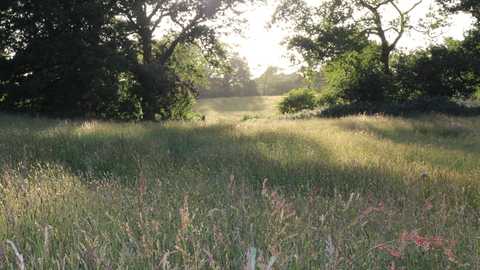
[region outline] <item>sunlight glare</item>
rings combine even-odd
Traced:
[[[273,2],[265,6],[257,7],[251,11],[246,12],[244,15],[249,21],[249,25],[248,29],[244,29],[245,38],[234,36],[226,37],[223,41],[232,45],[234,51],[247,58],[252,73],[254,77],[258,77],[265,71],[268,66],[277,66],[283,69],[285,73],[295,72],[295,68],[291,66],[290,60],[286,58],[287,51],[285,47],[279,44],[284,38],[288,34],[277,27],[267,30],[265,26],[270,19],[276,6]],[[460,14],[452,16],[452,26],[444,31],[442,36],[437,38],[435,42],[443,42],[444,37],[451,37],[459,40],[463,39],[464,32],[471,27],[473,19],[468,15]],[[397,47],[400,48],[410,49],[428,46],[432,41],[426,38],[421,34],[416,31],[402,37]],[[422,17],[428,12],[428,8],[433,0],[426,0],[412,13],[413,20],[417,20]],[[306,0],[310,5],[317,5],[320,0]]]

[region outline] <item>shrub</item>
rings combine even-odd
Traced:
[[[326,107],[317,108],[314,110],[307,110],[293,114],[288,116],[289,119],[302,119],[315,117],[324,118],[331,118],[362,114],[365,115],[382,115],[395,116],[414,117],[426,113],[436,113],[445,115],[456,116],[471,117],[480,115],[480,107],[467,107],[458,103],[454,102],[447,98],[436,96],[423,96],[401,103],[389,102],[381,102],[368,104],[359,102],[348,104],[337,104]]]
[[[373,103],[382,102],[388,100],[389,96],[392,91],[393,85],[388,75],[383,72],[381,64],[377,59],[379,59],[379,50],[377,44],[373,43],[360,52],[354,51],[340,55],[323,67],[323,71],[328,84],[325,91],[329,93],[330,98],[324,101],[332,101],[331,97],[335,97],[334,102],[342,101],[342,103]],[[325,105],[333,105],[334,103]]]
[[[399,55],[398,62],[395,67],[396,74],[394,78],[402,92],[396,94],[397,101],[403,99],[410,99],[415,97],[424,95],[431,96],[440,96],[448,98],[465,99],[471,98],[479,90],[478,77],[478,63],[471,59],[474,58],[470,51],[463,47],[462,42],[447,39],[444,45],[438,45],[407,55]]]
[[[321,93],[317,96],[316,103],[316,104],[318,107],[329,106],[342,103],[342,99],[334,92],[330,91],[326,91]]]
[[[304,110],[310,110],[314,108],[316,104],[316,91],[305,88],[300,88],[298,89],[294,89],[287,93],[285,97],[278,103],[277,108],[280,114],[291,113],[295,113]]]

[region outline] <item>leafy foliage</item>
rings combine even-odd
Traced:
[[[423,95],[436,96],[459,99],[469,99],[479,88],[480,79],[474,70],[478,70],[478,59],[475,60],[474,54],[479,48],[471,48],[468,52],[463,45],[466,42],[460,42],[451,40],[447,40],[445,45],[432,46],[426,50],[415,53],[401,58],[397,67],[396,78],[403,92],[397,94],[399,99],[403,100]]]
[[[359,32],[361,32],[357,24],[348,19],[352,14],[352,10],[349,4],[338,1],[327,1],[316,7],[310,6],[304,1],[283,0],[278,5],[271,24],[285,22],[293,25],[294,35],[286,38],[285,42],[289,50],[295,50],[310,67],[315,66],[329,59],[348,51],[359,50],[365,46],[367,42],[367,38]]]
[[[294,89],[287,93],[283,100],[279,102],[277,107],[280,114],[293,113],[298,112],[304,110],[310,110],[314,108],[316,104],[316,91],[305,88],[301,88],[299,89]]]
[[[208,1],[186,0],[84,1],[71,0],[67,1],[52,0],[38,1],[4,1],[0,6],[0,47],[1,51],[0,66],[0,110],[57,117],[90,118],[143,119],[147,120],[164,119],[182,119],[196,97],[195,84],[203,78],[193,75],[201,73],[204,63],[220,68],[225,57],[225,49],[217,42],[218,28],[232,27],[236,17],[225,17],[226,12],[243,4],[243,1],[232,1],[214,0]],[[197,47],[205,61],[201,65],[188,63],[180,64],[185,54],[184,45]],[[154,40],[154,32],[159,29],[164,36],[158,41]]]
[[[462,12],[468,13],[472,15],[477,21],[477,28],[480,21],[480,4],[478,1],[474,0],[462,0],[458,1],[448,0],[436,0],[439,4],[443,5],[446,9],[453,13]]]
[[[121,48],[129,45],[111,26],[111,20],[114,15],[111,10],[111,6],[106,5],[101,1],[92,1],[88,3],[78,3],[70,1],[51,1],[46,2],[12,2],[11,7],[4,7],[5,20],[2,20],[2,28],[6,37],[5,49],[11,56],[1,60],[1,72],[0,79],[3,83],[0,94],[3,98],[0,105],[2,110],[33,113],[59,117],[99,117],[117,102],[118,75],[126,70],[126,56],[130,52]]]
[[[345,53],[355,51],[359,52],[369,44],[369,37],[374,36],[380,40],[379,54],[377,59],[381,64],[383,73],[390,75],[390,55],[395,49],[400,39],[410,30],[414,27],[409,15],[422,1],[406,4],[399,1],[357,0],[340,1],[330,0],[317,5],[310,5],[305,1],[281,0],[272,19],[272,24],[279,23],[287,23],[291,25],[294,35],[286,38],[288,47],[300,55],[305,63],[311,68],[330,60]],[[432,20],[424,20],[425,32],[442,25],[442,17],[438,16]],[[295,54],[291,55],[295,60]],[[389,16],[385,14],[389,11]]]
[[[262,75],[255,79],[257,84],[258,92],[262,95],[282,95],[288,93],[290,90],[298,88],[307,87],[307,83],[304,80],[304,76],[294,72],[295,73],[286,74],[281,68],[274,66],[268,66]],[[315,90],[321,86],[317,85],[311,84],[308,87],[315,87]],[[315,82],[321,83],[321,80],[315,80]]]
[[[410,14],[422,1],[413,2],[365,0],[331,1],[324,1],[320,4],[311,5],[305,1],[282,0],[278,5],[271,24],[282,22],[288,23],[295,34],[285,39],[288,48],[293,50],[292,57],[298,61],[295,55],[300,55],[308,67],[307,74],[321,65],[328,85],[318,98],[318,106],[325,106],[343,104],[349,108],[369,106],[394,102],[401,104],[415,98],[432,97],[438,96],[447,99],[463,99],[472,97],[479,88],[480,80],[478,53],[478,33],[472,30],[463,42],[448,41],[442,46],[433,46],[427,50],[409,55],[397,56],[394,52],[400,39],[410,30],[422,28],[425,33],[431,33],[445,25],[446,19],[445,6],[452,3],[446,0],[441,2],[445,5],[434,5],[426,17],[414,23],[410,18]],[[461,1],[449,9],[453,11],[464,11],[474,13],[478,5],[467,1]],[[379,41],[370,41],[373,35]]]
[[[194,104],[194,100],[198,97],[194,82],[187,80],[182,80],[175,70],[171,68],[163,66],[158,62],[153,62],[142,73],[138,79],[143,83],[137,85],[134,94],[143,97],[141,101],[145,119],[151,119],[152,117],[156,120],[179,119],[184,119],[191,108]]]
[[[327,107],[320,107],[313,110],[305,110],[286,116],[291,119],[318,118],[332,118],[343,117],[353,115],[380,115],[391,116],[414,117],[423,114],[434,113],[453,116],[464,116],[469,117],[480,116],[480,107],[466,107],[443,97],[435,96],[421,96],[401,103],[393,102],[370,103],[368,104],[364,103],[340,104],[331,105]]]
[[[383,73],[381,65],[377,60],[380,54],[377,43],[373,43],[360,52],[353,51],[345,53],[339,56],[334,60],[329,62],[323,69],[328,84],[325,91],[330,97],[330,104],[335,103],[354,103],[358,102],[367,103],[382,102],[388,99],[388,95],[392,86],[390,82],[389,76]],[[325,102],[329,101],[325,99]]]
[[[252,75],[247,61],[245,57],[241,57],[238,53],[234,52],[227,55],[228,67],[223,69],[215,68],[205,69],[204,74],[206,82],[205,85],[199,86],[199,92],[201,96],[206,98],[217,97],[248,96],[254,96],[258,95],[257,86],[254,80],[252,80]]]

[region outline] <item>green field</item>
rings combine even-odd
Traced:
[[[207,100],[197,105],[217,108],[215,112],[206,111],[206,122],[128,123],[53,120],[0,115],[0,269],[267,269],[270,261],[274,269],[479,269],[480,263],[480,123],[477,118],[458,118],[428,115],[412,119],[358,116],[335,119],[231,121],[249,110],[244,103],[242,113],[236,113],[232,107],[244,101],[221,99],[230,104],[223,112]]]
[[[264,116],[269,117],[274,116],[278,113],[276,107],[278,102],[284,97],[282,96],[261,96],[257,97],[241,97],[223,98],[199,99],[193,109],[197,112],[205,116],[206,120],[215,122],[238,121],[247,115],[252,116]]]

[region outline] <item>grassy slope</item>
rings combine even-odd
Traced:
[[[257,257],[257,265],[266,264],[269,256],[276,255],[275,269],[390,269],[394,263],[396,269],[441,269],[454,268],[477,269],[480,265],[480,240],[478,234],[478,210],[480,206],[480,147],[478,119],[431,116],[410,120],[382,117],[361,117],[300,121],[265,121],[234,123],[123,124],[91,122],[69,122],[0,116],[0,195],[3,207],[0,213],[0,269],[12,269],[21,261],[6,240],[11,240],[23,257],[27,269],[150,269],[184,267],[188,269],[242,269],[251,257],[250,247],[257,247],[262,256]],[[428,172],[429,177],[419,178],[422,172]]]
[[[198,100],[194,108],[195,111],[206,116],[206,121],[218,121],[222,122],[229,121],[238,121],[246,115],[255,116],[273,116],[277,113],[276,106],[277,104],[284,96],[261,96],[259,97],[242,97],[224,98],[202,99]]]

